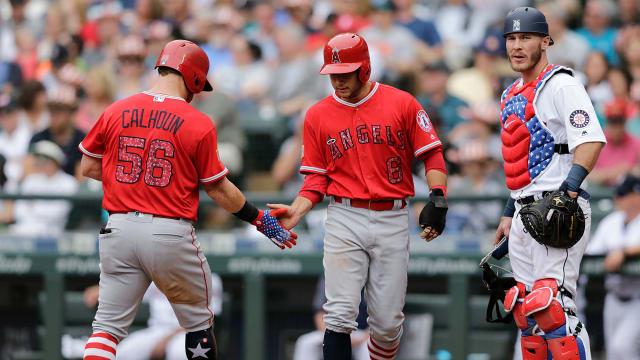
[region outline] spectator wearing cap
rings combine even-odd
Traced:
[[[640,198],[640,179],[636,175],[628,174],[621,183],[617,186],[614,199],[616,211],[608,215],[599,222],[598,226],[587,247],[586,254],[593,255],[604,255],[605,283],[606,294],[604,302],[603,318],[605,347],[607,359],[640,359],[640,328],[637,323],[640,316],[640,276],[622,274],[618,272],[627,259],[640,255]]]
[[[382,56],[384,64],[382,81],[392,84],[404,90],[408,90],[408,86],[410,75],[414,73],[418,68],[420,61],[420,53],[419,48],[425,48],[426,45],[413,35],[413,33],[405,27],[396,23],[394,14],[395,6],[392,2],[386,0],[373,3],[374,10],[372,14],[372,23],[367,27],[362,29],[360,33],[367,42],[370,48],[375,48]]]
[[[415,0],[392,0],[392,3],[396,6],[395,17],[397,23],[406,27],[424,44],[427,51],[424,56],[428,63],[434,62],[442,59],[443,56],[442,41],[433,21],[421,19],[415,16],[414,11]]]
[[[20,107],[19,118],[20,122],[28,127],[32,133],[40,132],[48,127],[50,122],[50,117],[47,105],[47,97],[46,90],[43,84],[36,80],[31,80],[24,83],[20,89],[18,98],[17,100]]]
[[[18,105],[14,99],[7,95],[2,95],[0,98],[0,154],[4,157],[5,161],[3,171],[6,178],[6,181],[2,190],[6,192],[16,192],[19,182],[23,175],[23,169],[24,161],[32,134],[31,130],[23,123],[19,121],[19,109]]]
[[[542,4],[537,8],[545,15],[549,28],[549,33],[553,35],[554,45],[547,48],[546,52],[550,63],[568,66],[582,72],[584,68],[584,62],[590,50],[589,44],[584,38],[574,31],[568,28],[567,23],[568,16],[566,8],[557,2],[549,1]]]
[[[626,108],[626,102],[620,101],[609,104],[605,109],[606,123],[604,130],[607,141],[607,145],[602,150],[593,170],[589,175],[588,179],[595,183],[607,186],[612,186],[623,176],[636,166],[640,165],[640,140],[627,133],[625,126],[627,121]]]
[[[150,81],[151,73],[147,71],[144,61],[146,56],[146,47],[141,37],[131,35],[124,38],[118,45],[118,60],[116,66],[117,72],[115,100],[120,100],[135,94],[145,89],[150,87]]]
[[[468,68],[464,68],[453,72],[448,82],[448,89],[450,93],[462,99],[471,105],[482,104],[498,99],[501,92],[502,78],[506,74],[512,74],[512,70],[505,71],[509,66],[505,57],[505,41],[501,34],[497,32],[489,32],[482,42],[474,49],[473,66]]]
[[[451,94],[447,90],[447,84],[450,74],[450,70],[442,60],[434,63],[426,65],[416,78],[417,82],[416,94],[416,98],[423,108],[437,111],[438,114],[442,120],[442,130],[446,135],[457,125],[466,121],[462,114],[464,109],[469,105],[463,100]]]
[[[59,146],[50,141],[42,140],[33,143],[29,151],[34,158],[35,171],[24,178],[18,189],[21,194],[72,195],[77,191],[78,184],[74,177],[61,170],[61,165],[65,158],[65,154]],[[66,200],[19,200],[15,202],[13,217],[16,223],[9,227],[10,233],[18,235],[48,237],[55,237],[61,235],[64,230],[72,204]]]
[[[616,39],[618,35],[618,29],[611,26],[611,22],[616,13],[616,4],[610,0],[587,0],[584,10],[582,21],[583,27],[577,29],[577,33],[587,41],[591,50],[599,51],[606,55],[607,60],[611,65],[616,66],[621,62],[616,52],[615,47]]]
[[[42,131],[33,135],[29,144],[34,144],[39,141],[46,140],[53,142],[61,148],[64,156],[60,163],[62,170],[68,174],[81,178],[79,169],[82,153],[78,150],[77,146],[84,138],[86,134],[79,130],[74,126],[77,107],[77,101],[75,92],[72,88],[62,87],[51,93],[48,99],[48,106],[51,118],[49,127]],[[33,169],[31,159],[27,158],[28,162],[25,166],[25,172],[30,173]]]

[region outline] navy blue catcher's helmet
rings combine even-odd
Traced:
[[[546,36],[550,36],[548,28],[548,24],[544,15],[537,9],[530,7],[520,7],[510,11],[505,18],[503,34],[505,38],[508,34],[517,33],[537,33]],[[549,45],[553,45],[554,43],[553,39],[551,39]]]

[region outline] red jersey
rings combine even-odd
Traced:
[[[397,199],[415,195],[411,171],[411,167],[414,157],[419,157],[430,150],[440,147],[441,143],[426,113],[412,95],[385,84],[374,83],[371,92],[357,103],[349,103],[339,98],[335,93],[312,106],[307,112],[304,124],[301,174],[315,173],[326,175],[329,180],[326,194],[341,197],[374,200]]]
[[[199,184],[220,180],[229,172],[219,159],[217,151],[217,133],[212,121],[181,98],[166,95],[143,92],[116,102],[107,108],[79,146],[84,155],[102,159],[103,208],[111,212],[121,212],[138,211],[166,217],[181,217],[195,220],[199,201]]]

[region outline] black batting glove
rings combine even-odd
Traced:
[[[419,224],[422,229],[429,227],[439,235],[443,232],[446,220],[446,214],[448,210],[448,204],[446,198],[442,189],[436,188],[431,191],[429,200],[422,210],[419,217]]]

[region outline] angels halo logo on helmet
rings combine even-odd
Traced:
[[[371,69],[368,47],[366,42],[360,35],[353,33],[343,33],[335,36],[329,40],[324,49],[324,64],[320,70],[320,74],[343,74],[352,72],[360,69],[358,77],[363,84],[369,80]]]
[[[199,46],[192,42],[187,40],[173,40],[165,45],[160,54],[156,63],[155,68],[162,66],[176,70],[181,74],[189,91],[194,94],[203,91],[212,91],[212,87],[210,83],[207,79],[207,74],[209,70],[209,60],[205,52]]]

